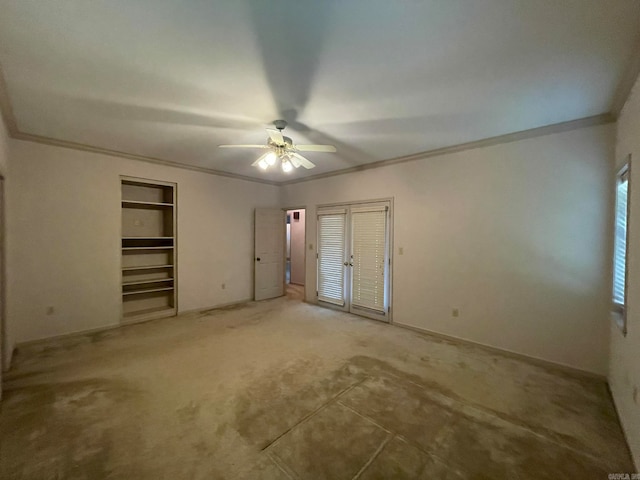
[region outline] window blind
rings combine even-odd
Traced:
[[[345,304],[344,295],[344,278],[346,210],[318,214],[318,299],[323,301],[342,306]]]
[[[627,234],[627,211],[628,177],[626,170],[618,178],[616,194],[615,230],[614,249],[613,302],[624,307],[625,304],[626,263],[626,254],[627,248],[626,244]]]
[[[386,242],[386,227],[387,211],[385,207],[369,208],[360,210],[352,209],[352,226],[352,305],[367,308],[384,313],[385,305]]]

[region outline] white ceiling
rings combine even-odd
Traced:
[[[0,0],[0,59],[19,132],[59,139],[268,180],[283,181],[609,112],[640,38],[640,2],[634,0],[173,0]],[[265,143],[264,127],[280,117],[291,123],[286,132],[297,143],[330,143],[337,146],[338,154],[307,154],[318,167],[308,171],[301,168],[289,174],[262,171],[250,166],[259,152],[217,149],[221,143]]]

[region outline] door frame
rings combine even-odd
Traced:
[[[7,333],[8,328],[7,323],[7,261],[6,248],[7,244],[6,233],[6,182],[5,176],[0,175],[0,401],[2,398],[2,383],[3,373],[9,370],[12,358],[13,349],[13,345],[9,345],[9,339]]]
[[[307,241],[308,235],[308,220],[307,215],[308,209],[306,205],[305,206],[287,207],[283,207],[282,209],[285,213],[284,223],[283,227],[285,231],[283,248],[284,252],[283,259],[284,263],[283,268],[283,279],[282,277],[283,286],[286,296],[286,217],[287,211],[292,210],[305,210],[304,248],[304,261],[303,261],[305,272],[304,271],[305,284],[301,286],[303,286],[303,301],[307,302],[306,301],[307,281],[307,255],[308,245]]]
[[[349,276],[347,288],[348,298],[343,307],[325,302],[321,303],[318,299],[317,290],[318,263],[318,237],[319,233],[317,227],[318,212],[320,209],[327,208],[351,207],[355,205],[362,205],[385,202],[389,202],[388,233],[388,252],[389,256],[388,275],[389,302],[387,316],[387,320],[377,320],[386,323],[393,324],[393,293],[394,249],[394,197],[385,197],[383,198],[371,199],[356,201],[336,202],[316,205],[315,217],[316,225],[316,246],[315,251],[316,255],[315,268],[316,288],[315,303],[320,306],[349,313],[371,319],[375,318],[355,313],[350,311],[351,279]],[[351,224],[348,224],[348,230],[349,243],[351,240]]]

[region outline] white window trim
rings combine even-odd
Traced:
[[[615,203],[617,207],[617,187],[619,182],[626,177],[627,185],[626,225],[625,262],[625,270],[624,275],[625,279],[624,288],[624,305],[614,301],[612,303],[612,317],[623,335],[627,336],[627,315],[628,293],[629,250],[630,215],[631,179],[631,155],[628,156],[622,167],[617,171],[615,178]],[[616,218],[614,212],[614,250],[615,248],[615,226]],[[615,252],[612,259],[615,263]],[[615,271],[612,272],[615,276]]]

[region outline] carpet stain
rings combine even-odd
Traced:
[[[353,478],[370,479],[435,478],[456,480],[474,478],[603,478],[603,472],[631,472],[633,467],[605,383],[591,378],[575,376],[469,346],[378,323],[297,301],[292,297],[184,315],[98,333],[55,340],[20,348],[12,369],[4,378],[4,397],[0,409],[0,478],[13,480],[70,479],[76,480],[279,479]]]
[[[3,435],[0,445],[3,460],[0,464],[0,478],[88,478],[107,478],[112,457],[112,433],[119,425],[118,406],[133,401],[138,392],[129,385],[106,379],[93,378],[80,381],[37,384],[15,390],[9,389],[3,401],[0,431],[11,432],[11,436]],[[22,451],[25,444],[30,445],[31,455],[25,458]],[[65,441],[51,441],[54,437]]]

